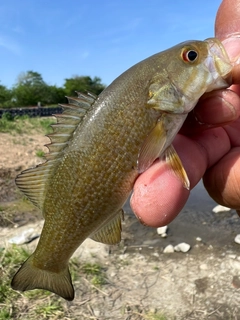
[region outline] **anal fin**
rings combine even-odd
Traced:
[[[121,222],[123,218],[123,210],[121,209],[114,218],[113,218],[96,232],[92,235],[90,237],[92,240],[106,244],[112,245],[115,244],[119,243],[121,240],[121,231],[122,229]]]

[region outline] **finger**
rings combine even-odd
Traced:
[[[229,137],[230,141],[232,147],[240,147],[240,118],[236,121],[231,123],[224,127],[225,130]]]
[[[183,188],[181,181],[174,176],[165,162],[156,161],[147,172],[140,175],[135,184],[132,196],[130,202],[133,211],[139,220],[144,224],[153,227],[157,227],[166,225],[174,219],[187,201],[189,195],[189,191]]]
[[[233,33],[239,32],[240,22],[240,11],[239,0],[223,0],[221,4],[217,13],[215,25],[215,31],[216,37],[220,39],[221,40],[225,39],[231,34],[235,34]]]
[[[238,84],[240,83],[240,11],[239,0],[223,0],[221,4],[217,13],[215,25],[215,33],[216,37],[220,39],[223,43],[234,66],[232,73],[232,77],[233,83]],[[239,94],[239,87],[237,87],[238,92]]]
[[[134,188],[130,203],[133,210],[142,223],[153,227],[157,227],[165,225],[172,221],[180,211],[188,199],[189,191],[183,187],[182,183],[175,175],[166,163],[157,160],[152,166],[137,179]],[[224,128],[216,128],[205,131],[191,139],[185,136],[178,135],[175,140],[174,145],[181,159],[190,181],[191,189],[196,185],[203,175],[206,169],[221,158],[224,154],[230,150],[230,142]]]
[[[206,171],[203,179],[205,187],[212,198],[218,203],[231,208],[235,209],[240,210],[240,187],[239,189],[240,181],[240,147],[236,147],[238,148],[234,148],[219,161],[216,165]]]
[[[201,132],[212,127],[222,126],[235,120],[239,118],[240,112],[240,99],[238,95],[234,92],[230,90],[216,90],[216,91],[208,93],[201,97],[198,103],[192,112],[190,112],[180,132],[186,134],[191,134]]]

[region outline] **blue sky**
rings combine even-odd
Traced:
[[[210,0],[206,1],[200,0],[175,0],[171,1],[165,0],[76,0],[1,0],[0,5],[0,84],[11,87],[16,83],[18,75],[29,70],[38,71],[49,85],[62,86],[65,78],[69,78],[75,75],[88,75],[92,77],[97,76],[101,78],[103,83],[109,85],[117,76],[136,63],[155,53],[159,52],[180,42],[193,39],[203,40],[214,35],[214,20],[221,0]]]

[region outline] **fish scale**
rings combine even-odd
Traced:
[[[84,240],[89,237],[96,241],[108,244],[117,244],[121,239],[121,222],[123,214],[122,208],[131,193],[136,178],[144,171],[159,157],[163,157],[182,182],[183,187],[189,188],[188,178],[180,160],[172,145],[172,141],[183,123],[187,115],[194,107],[204,92],[230,86],[229,77],[232,67],[221,43],[216,39],[208,39],[204,41],[193,41],[185,42],[143,60],[122,74],[97,97],[91,94],[78,93],[78,97],[68,97],[69,104],[63,106],[63,114],[57,116],[57,124],[53,125],[53,133],[49,135],[51,142],[48,146],[49,152],[46,156],[46,162],[36,167],[25,171],[16,178],[16,183],[32,202],[41,209],[45,220],[39,242],[35,251],[23,264],[14,277],[11,284],[14,289],[22,291],[40,288],[54,292],[68,300],[74,299],[74,291],[68,266],[68,262],[73,253]]]

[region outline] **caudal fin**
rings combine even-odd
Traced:
[[[49,271],[40,269],[35,267],[32,262],[34,256],[30,256],[24,263],[18,271],[14,276],[12,280],[11,285],[14,290],[23,291],[31,290],[36,289],[44,289],[52,292],[57,294],[65,299],[70,301],[74,299],[74,289],[71,281],[71,277],[68,268],[58,273],[56,273]]]

